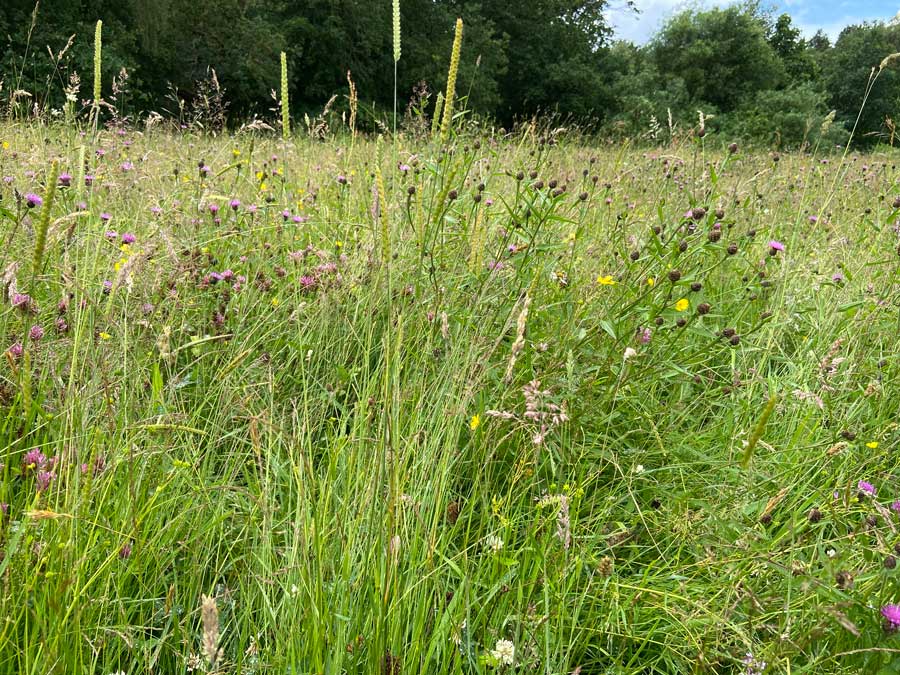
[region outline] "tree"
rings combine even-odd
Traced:
[[[856,132],[856,142],[871,143],[889,135],[884,121],[889,117],[896,117],[900,108],[900,74],[894,65],[881,69],[863,108],[863,100],[867,85],[873,72],[878,72],[880,64],[885,57],[900,50],[900,26],[889,26],[882,23],[865,23],[844,28],[825,61],[824,76],[831,106],[837,110],[838,117],[851,129],[859,113],[859,120]]]
[[[689,10],[678,14],[669,21],[651,43],[651,51],[658,70],[665,77],[679,77],[683,80],[690,96],[697,103],[710,104],[722,112],[732,111],[759,91],[778,87],[786,81],[785,69],[766,38],[766,23],[754,4],[754,3],[706,11]]]

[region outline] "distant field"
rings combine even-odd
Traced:
[[[591,148],[564,134],[463,135],[445,150],[428,140],[292,140],[126,131],[82,135],[64,127],[0,125],[0,272],[2,279],[0,390],[0,503],[0,671],[12,673],[555,673],[900,673],[900,569],[900,426],[900,189],[896,155],[760,154],[706,149],[700,139],[668,149]]]

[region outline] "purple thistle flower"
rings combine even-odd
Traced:
[[[112,215],[107,212],[101,212],[99,216],[102,221],[107,223],[111,219]]]
[[[135,243],[136,239],[135,235],[128,233],[123,233],[121,236],[122,244],[130,244]]]
[[[91,174],[86,174],[84,178],[86,187],[87,186],[91,186],[95,179],[95,177]]]
[[[772,240],[767,243],[770,249],[770,255],[775,255],[779,252],[783,252],[786,248],[782,242],[776,240]]]
[[[890,508],[896,513],[900,514],[900,500],[896,500],[891,504]]]
[[[837,272],[832,275],[832,281],[837,284],[842,284],[845,280],[844,276],[841,272]]]
[[[77,203],[76,206],[79,211],[83,211],[87,210],[87,203],[82,201]]]
[[[808,219],[809,223],[814,224],[818,223],[818,216],[814,215],[810,215]]]
[[[58,176],[58,181],[60,186],[65,187],[69,187],[71,183],[72,178],[71,174],[67,173],[63,173]]]
[[[150,211],[153,215],[157,216],[161,214],[163,212],[162,211],[161,207],[155,205],[151,207],[150,206]]]
[[[126,172],[130,171],[134,169],[134,165],[131,161],[126,161],[121,164],[120,167],[122,171]]]
[[[117,239],[119,235],[116,231],[110,230],[105,232],[105,237],[109,240],[113,240]]]
[[[7,351],[12,357],[17,359],[21,357],[23,353],[23,347],[20,342],[16,342],[9,347]]]
[[[316,285],[316,281],[315,277],[308,275],[304,275],[300,277],[301,291],[310,291],[314,289]]]
[[[341,185],[346,185],[348,181],[346,177],[342,174],[337,176],[336,181]]]
[[[248,212],[252,213],[250,214],[254,214],[258,211],[258,207],[256,204],[252,204],[247,207]]]
[[[650,328],[646,327],[638,330],[638,338],[641,344],[648,344],[651,340],[652,336],[652,332]]]
[[[900,628],[900,605],[894,604],[887,604],[881,608],[881,613],[885,620],[885,625],[886,629],[893,631]]]
[[[241,203],[240,200],[239,200],[235,198],[230,201],[229,204],[232,209],[232,210],[236,210],[240,207]]]
[[[863,493],[874,497],[876,494],[876,490],[874,486],[869,482],[860,479],[857,486],[859,490]]]
[[[43,199],[39,196],[33,193],[27,193],[25,196],[26,203],[29,208],[40,207],[43,203]]]
[[[44,330],[42,326],[38,324],[34,324],[29,331],[29,335],[32,340],[36,342],[41,340],[44,336]]]
[[[32,298],[28,294],[18,293],[14,293],[11,299],[11,305],[14,307],[19,307],[23,309],[29,309],[32,303]]]
[[[291,216],[291,214],[289,210],[286,209],[281,212],[282,217],[286,222]]]
[[[131,556],[132,550],[132,546],[130,542],[126,542],[120,549],[119,554],[120,559],[127,559]]]
[[[210,203],[208,206],[210,213],[214,215],[218,213],[220,206],[216,203]]]

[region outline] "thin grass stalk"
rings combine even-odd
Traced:
[[[93,104],[92,108],[93,126],[94,135],[96,135],[98,128],[102,86],[102,20],[98,20],[95,29],[94,60]]]
[[[397,129],[397,102],[398,98],[397,94],[398,88],[398,64],[401,54],[401,31],[400,0],[393,0],[393,51],[394,73],[394,99],[393,122],[393,133],[396,137]]]
[[[283,140],[288,141],[291,132],[290,125],[289,94],[288,89],[288,70],[286,53],[282,51],[280,55],[281,69],[281,80],[280,84],[281,92],[281,110],[282,132]]]

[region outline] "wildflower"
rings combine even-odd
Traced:
[[[876,449],[880,446],[879,445],[878,441],[873,441],[866,443],[866,447],[870,448],[871,449]]]
[[[36,488],[37,492],[43,492],[47,490],[54,479],[55,479],[56,475],[54,471],[40,470],[36,476]]]
[[[134,234],[128,233],[123,233],[121,237],[122,244],[129,245],[136,242],[136,238]]]
[[[30,338],[34,341],[38,341],[42,339],[44,335],[44,330],[42,326],[38,324],[32,326],[29,332]]]
[[[107,222],[111,219],[112,215],[107,212],[101,212],[99,216],[103,222]]]
[[[860,491],[861,492],[870,496],[875,496],[876,490],[874,486],[870,483],[864,480],[860,480],[857,486]]]
[[[515,647],[512,641],[502,639],[497,641],[493,650],[491,650],[491,655],[499,664],[506,665],[513,665],[515,657]]]
[[[637,355],[637,351],[630,347],[626,348],[623,357],[623,361],[627,361],[631,358]]]
[[[638,329],[638,338],[639,342],[643,344],[647,344],[651,341],[652,337],[652,333],[651,328],[645,327]]]
[[[616,282],[610,274],[606,276],[598,276],[597,283],[601,285],[610,286],[616,285]]]
[[[480,415],[476,414],[472,416],[472,417],[469,423],[469,426],[472,431],[474,431],[478,429],[481,423]]]
[[[504,545],[503,540],[499,536],[491,534],[484,538],[483,543],[484,548],[493,553],[497,553],[502,550]]]
[[[900,605],[894,604],[887,604],[881,608],[881,613],[885,620],[885,626],[886,630],[895,631],[900,627]]]
[[[159,216],[162,212],[162,211],[161,207],[155,205],[149,208],[150,212],[155,216]]]
[[[71,174],[67,173],[63,173],[58,176],[58,182],[60,186],[65,187],[69,187],[71,183],[72,178]]]
[[[890,508],[896,513],[900,514],[900,500],[896,500],[891,504]]]
[[[240,206],[241,204],[240,200],[236,199],[232,199],[229,203],[229,204],[232,209],[233,210],[237,210]]]
[[[745,656],[742,662],[746,667],[743,675],[762,675],[768,665],[765,661],[759,660],[749,651]]]
[[[7,351],[13,358],[20,358],[24,352],[22,344],[20,342],[16,342],[9,347]]]
[[[682,298],[677,301],[675,305],[676,311],[682,312],[688,309],[689,305],[688,299]]]
[[[648,277],[646,281],[646,282],[649,287],[653,287],[655,285],[656,281],[654,277]]]
[[[218,213],[219,209],[219,205],[215,203],[211,203],[208,205],[208,209],[212,215],[214,215]]]
[[[127,172],[130,171],[134,169],[134,165],[133,163],[129,161],[124,161],[120,166],[120,167],[123,172]]]
[[[775,240],[770,240],[768,244],[770,251],[769,251],[771,256],[775,256],[779,252],[784,252],[785,248],[784,244],[779,241]]]
[[[34,448],[25,453],[23,460],[23,465],[25,469],[40,469],[47,465],[47,458],[39,449]]]
[[[28,294],[18,293],[13,293],[11,300],[11,305],[14,307],[19,307],[23,309],[30,309],[32,302],[32,298]]]
[[[111,335],[107,332],[104,331],[99,333],[99,337],[103,340],[107,340],[111,339]]]
[[[26,203],[29,208],[40,207],[43,203],[43,199],[39,196],[33,193],[27,193],[25,196]]]

